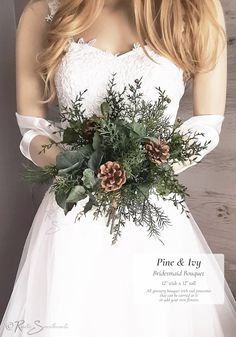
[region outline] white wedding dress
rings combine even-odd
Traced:
[[[227,283],[224,279],[224,304],[189,304],[185,303],[171,304],[162,304],[157,301],[142,303],[135,302],[132,296],[134,288],[133,268],[135,254],[149,253],[166,259],[166,254],[174,254],[179,257],[185,254],[212,254],[209,247],[192,216],[188,217],[178,209],[169,201],[155,200],[165,211],[171,221],[172,226],[166,228],[160,233],[164,245],[155,237],[148,237],[146,227],[136,227],[130,220],[122,230],[122,235],[114,245],[111,244],[111,236],[104,216],[94,221],[92,209],[76,223],[75,218],[88,199],[80,201],[65,217],[62,209],[57,205],[53,193],[49,193],[50,186],[45,194],[36,214],[26,241],[16,278],[13,291],[3,318],[0,330],[0,337],[18,337],[33,334],[44,337],[221,337],[234,337],[236,332],[236,303]],[[154,63],[146,56],[138,43],[134,44],[133,49],[123,54],[116,54],[96,48],[93,44],[96,40],[85,42],[82,38],[77,42],[71,39],[68,42],[68,49],[58,68],[55,79],[59,105],[69,105],[80,90],[89,89],[85,94],[84,105],[88,116],[99,110],[99,106],[105,94],[106,85],[112,73],[116,73],[116,81],[118,89],[142,76],[142,89],[146,98],[155,100],[157,96],[156,86],[165,89],[171,101],[166,112],[174,123],[177,114],[179,103],[185,89],[182,70],[166,58],[158,55],[146,46],[147,50],[159,63]],[[52,2],[50,20],[56,9],[56,2]],[[215,266],[215,273],[220,276],[220,271]]]

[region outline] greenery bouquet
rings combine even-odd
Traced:
[[[144,100],[141,89],[142,77],[127,85],[120,91],[116,90],[114,73],[106,88],[106,95],[100,106],[100,112],[87,117],[83,104],[84,94],[87,90],[80,92],[69,108],[65,106],[60,108],[59,115],[59,125],[67,125],[57,131],[61,133],[61,142],[55,144],[65,148],[56,158],[56,165],[49,165],[42,168],[25,164],[24,178],[33,183],[47,183],[52,182],[50,190],[55,193],[55,199],[57,203],[64,211],[65,216],[80,200],[87,198],[87,202],[75,219],[79,219],[89,211],[94,209],[94,219],[102,215],[107,216],[107,225],[112,236],[112,244],[116,242],[122,231],[122,227],[127,221],[132,219],[136,226],[147,226],[147,234],[157,236],[160,240],[160,231],[166,226],[171,225],[167,214],[158,206],[150,200],[150,194],[172,201],[176,207],[181,207],[181,212],[185,211],[188,217],[188,212],[184,205],[185,198],[188,194],[186,187],[181,184],[173,168],[174,163],[189,160],[195,160],[202,149],[207,147],[208,143],[201,145],[196,141],[199,134],[189,132],[185,134],[180,134],[179,127],[182,122],[178,118],[173,126],[165,112],[171,99],[161,89],[157,88],[158,99],[154,101]],[[50,139],[50,144],[43,145],[43,152],[56,143]]]

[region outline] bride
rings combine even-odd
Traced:
[[[210,146],[200,153],[198,162],[218,145],[224,115],[226,91],[226,45],[224,16],[219,0],[60,0],[39,0],[29,2],[22,13],[17,30],[16,62],[17,70],[17,108],[16,117],[22,136],[20,147],[21,153],[39,167],[56,163],[56,156],[64,149],[55,145],[48,150],[39,154],[42,145],[48,143],[49,139],[57,140],[47,115],[49,105],[57,97],[60,107],[70,104],[78,92],[88,88],[84,102],[87,114],[97,113],[111,73],[116,72],[116,82],[120,87],[142,76],[143,91],[146,99],[155,99],[155,87],[159,86],[166,91],[171,100],[166,113],[173,123],[176,118],[180,100],[184,93],[186,81],[192,80],[193,109],[188,119],[182,125],[182,131],[188,130],[201,132],[198,142],[211,141]],[[156,203],[163,208],[170,218],[172,226],[164,229],[161,236],[164,244],[152,237],[148,237],[144,229],[127,222],[120,239],[115,245],[110,245],[110,237],[104,216],[95,221],[90,211],[75,224],[74,218],[86,201],[80,201],[66,216],[56,202],[53,194],[48,188],[36,214],[26,241],[16,277],[13,291],[1,323],[0,337],[37,335],[44,337],[202,337],[234,337],[236,329],[236,304],[225,278],[222,282],[224,300],[220,303],[162,303],[157,297],[142,301],[148,294],[134,293],[151,270],[148,263],[138,264],[138,274],[134,273],[135,256],[155,256],[160,263],[166,261],[160,269],[163,275],[170,258],[206,254],[213,255],[194,219],[181,212],[170,202],[157,198]],[[174,169],[177,174],[191,167],[194,163],[186,162],[175,165]],[[214,270],[217,282],[222,274],[216,264]],[[168,290],[157,287],[156,293]],[[177,279],[173,276],[173,284]],[[148,282],[144,285],[149,288]]]

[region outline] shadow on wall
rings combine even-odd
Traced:
[[[11,293],[16,274],[24,243],[42,194],[35,199],[35,195],[30,187],[21,179],[22,165],[24,158],[20,152],[19,147],[21,136],[15,117],[16,105],[15,80],[15,31],[16,23],[23,8],[27,0],[9,0],[1,0],[0,23],[0,45],[5,47],[1,48],[0,57],[0,105],[1,119],[0,142],[2,151],[0,159],[0,189],[1,187],[0,202],[0,320],[1,320]]]

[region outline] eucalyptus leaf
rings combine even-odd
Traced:
[[[71,203],[72,202],[66,202],[65,206],[64,207],[64,213],[66,216],[68,212],[72,210],[72,208],[77,204],[75,202]]]
[[[100,137],[98,132],[95,132],[93,138],[93,143],[92,145],[94,150],[96,150],[100,147],[101,143],[101,135]]]
[[[93,203],[91,199],[89,199],[89,200],[84,207],[84,213],[85,215],[88,211],[92,209],[93,205]]]
[[[67,195],[65,192],[66,191],[59,190],[57,191],[55,191],[55,199],[57,203],[60,207],[64,209],[66,203]]]
[[[98,206],[98,203],[96,198],[91,192],[87,193],[89,194],[89,198],[91,201],[92,203],[93,201],[93,205]]]
[[[67,174],[75,169],[79,168],[80,166],[81,168],[82,161],[78,161],[78,162],[71,166],[67,168],[58,170],[58,174],[59,176],[63,176]]]
[[[96,171],[99,167],[101,163],[102,159],[104,155],[104,153],[100,150],[102,149],[97,149],[97,150],[93,152],[88,162],[88,166],[91,170]]]
[[[93,188],[95,185],[97,181],[97,178],[96,178],[93,170],[89,168],[88,168],[83,171],[83,178],[82,176],[83,185],[88,188]]]
[[[110,106],[109,105],[105,100],[100,106],[101,111],[104,116],[107,117],[110,109]]]
[[[144,125],[140,123],[135,122],[134,121],[131,125],[133,131],[141,137],[144,137],[146,134],[146,129]]]
[[[81,155],[84,158],[88,157],[93,151],[93,149],[91,145],[92,144],[88,144],[86,145],[82,145],[84,146],[80,147],[79,151]]]
[[[64,151],[58,154],[56,158],[56,165],[58,169],[63,169],[69,167],[78,161],[78,151],[74,151],[66,150],[68,151]]]
[[[90,144],[80,147],[77,151],[71,150],[67,150],[62,152],[57,155],[56,160],[56,165],[58,169],[63,169],[68,168],[77,163],[78,162],[82,162],[85,158],[89,156],[89,155],[92,151],[91,145]]]
[[[68,196],[66,200],[67,203],[75,203],[87,197],[87,195],[86,191],[84,187],[80,185],[76,185],[78,186],[73,187]]]

